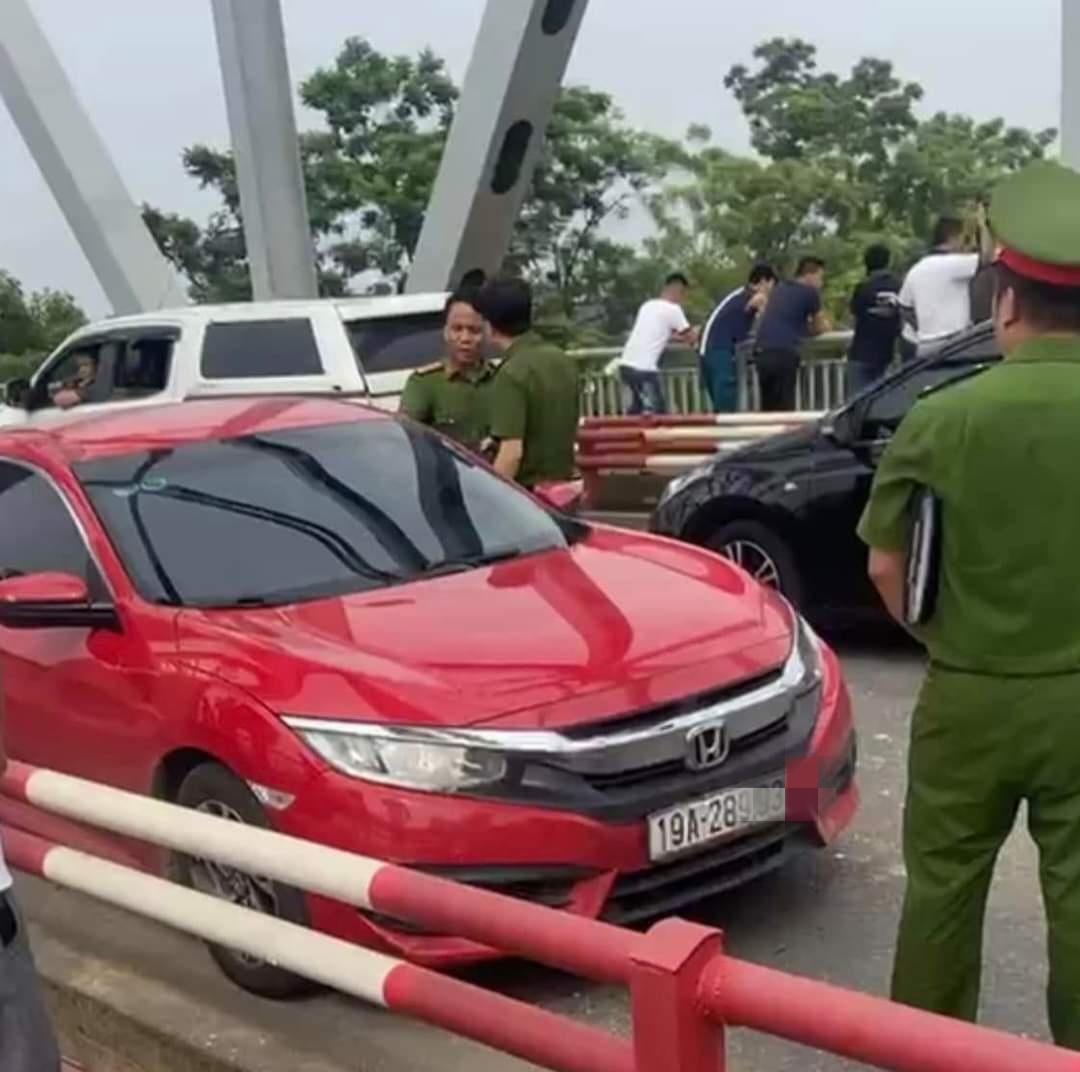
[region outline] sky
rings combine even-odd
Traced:
[[[749,137],[737,107],[722,84],[732,64],[749,61],[754,44],[775,36],[798,36],[817,44],[822,67],[846,71],[864,54],[892,60],[901,76],[925,86],[924,112],[954,111],[1035,128],[1059,125],[1061,0],[1027,0],[1022,4],[973,0],[909,0],[897,5],[865,0],[770,0],[766,4],[715,0],[590,0],[567,79],[610,92],[634,125],[676,136],[694,122],[711,126],[717,142],[732,150],[746,150]],[[31,0],[92,121],[104,139],[134,200],[205,219],[216,203],[182,172],[180,152],[196,142],[226,146],[228,132],[209,0]],[[459,84],[468,63],[485,0],[396,0],[386,5],[353,0],[282,0],[294,84],[333,59],[346,36],[364,35],[381,51],[413,53],[428,45],[445,58]],[[4,107],[0,105],[0,263],[30,290],[48,287],[72,292],[92,316],[107,314],[108,304]],[[313,125],[314,117],[299,111],[299,125]]]

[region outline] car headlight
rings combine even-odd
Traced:
[[[507,773],[507,760],[497,753],[462,745],[424,740],[421,732],[362,724],[322,723],[318,720],[288,719],[286,721],[312,749],[338,771],[360,779],[427,792],[452,793],[489,786],[503,780]]]
[[[806,620],[784,599],[792,619],[793,633],[793,644],[784,673],[785,678],[800,696],[820,686],[823,678],[822,641]]]
[[[659,498],[659,504],[662,505],[679,494],[692,484],[708,475],[710,471],[709,465],[702,465],[671,480],[664,489]]]

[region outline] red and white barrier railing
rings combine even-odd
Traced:
[[[734,450],[753,442],[803,426],[823,416],[818,413],[740,413],[720,415],[615,417],[587,418],[580,425],[577,440],[577,465],[588,481],[616,473],[674,475],[702,464],[721,450]]]
[[[126,836],[263,875],[285,883],[595,979],[629,985],[633,1012],[633,1043],[606,1032],[438,974],[77,851],[51,844],[20,830],[4,828],[4,845],[11,865],[206,940],[243,951],[356,997],[424,1020],[551,1069],[575,1072],[724,1072],[723,1026],[748,1027],[897,1072],[1080,1072],[1080,1054],[747,963],[725,955],[718,931],[677,920],[665,921],[643,935],[264,830],[260,830],[79,779],[14,763],[0,780],[0,793],[44,810]]]

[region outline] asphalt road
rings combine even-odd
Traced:
[[[886,994],[895,927],[903,885],[899,838],[909,717],[923,668],[920,654],[887,639],[863,639],[861,643],[837,642],[853,694],[860,737],[861,807],[853,828],[832,849],[804,858],[785,870],[685,915],[723,928],[729,950],[742,958],[871,993]],[[78,896],[31,883],[26,895],[43,928],[90,956],[118,959],[142,975],[166,981],[237,1024],[246,1023],[272,1050],[276,1038],[310,1057],[312,1069],[356,1067],[357,1046],[368,1057],[364,1069],[503,1070],[522,1066],[330,994],[296,1005],[274,1005],[239,993],[220,977],[198,943],[89,903]],[[1046,1037],[1043,998],[1045,966],[1043,927],[1034,856],[1023,832],[1017,832],[1002,857],[991,901],[984,980],[984,1021],[1012,1031]],[[626,994],[616,989],[592,986],[528,964],[506,963],[473,970],[469,979],[622,1033],[630,1029]],[[833,1072],[855,1065],[738,1030],[728,1039],[732,1068],[741,1072]]]

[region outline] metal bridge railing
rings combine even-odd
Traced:
[[[617,349],[592,349],[573,353],[581,363],[581,417],[612,417],[625,415],[627,397],[617,372],[607,372],[607,364],[621,352]],[[797,383],[796,410],[814,412],[830,411],[844,404],[847,399],[847,361],[844,357],[806,356],[800,365]],[[661,368],[661,375],[670,413],[674,415],[702,414],[712,412],[695,359],[692,364]],[[747,346],[736,355],[737,412],[755,412],[760,410],[760,394],[751,352]],[[823,337],[825,343],[839,344],[847,338],[847,334]]]

